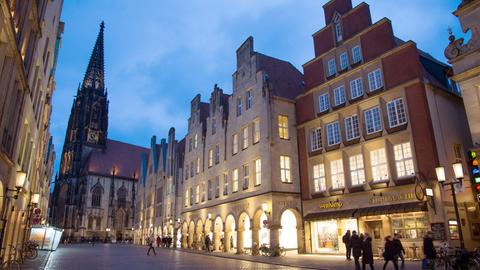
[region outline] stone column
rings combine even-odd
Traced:
[[[255,243],[256,243],[258,247],[260,246],[259,239],[259,232],[260,228],[258,227],[253,227],[252,225],[251,229],[252,233],[252,248]]]
[[[305,235],[303,226],[299,225],[299,227],[297,224],[297,238],[298,254],[302,254],[306,253],[305,246]]]
[[[214,229],[213,236],[213,248],[215,251],[219,251],[220,243],[220,236],[221,232],[216,232]]]
[[[244,229],[242,228],[238,228],[237,231],[237,254],[242,253],[244,250],[244,241],[243,236]]]
[[[273,248],[280,244],[280,240],[279,238],[280,234],[279,230],[281,229],[281,225],[272,224],[271,226],[270,224],[270,247]]]

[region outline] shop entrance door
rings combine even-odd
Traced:
[[[374,221],[366,221],[366,231],[371,235],[372,239],[372,247],[373,253],[375,256],[379,256],[383,253],[384,245],[384,236],[382,222],[381,220],[378,220]]]

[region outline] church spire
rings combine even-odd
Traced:
[[[90,88],[103,91],[105,89],[104,84],[104,22],[102,21],[100,25],[100,30],[96,40],[96,42],[90,58],[83,82],[83,88]]]

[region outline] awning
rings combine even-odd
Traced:
[[[384,205],[358,209],[354,214],[355,217],[386,214],[403,213],[410,212],[427,211],[427,207],[425,202],[408,202],[410,203],[405,203],[390,205]]]
[[[342,210],[325,212],[320,212],[307,214],[304,218],[306,220],[330,219],[343,218],[351,218],[355,215],[354,214],[357,209],[350,209],[346,210]]]

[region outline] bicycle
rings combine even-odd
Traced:
[[[267,244],[262,244],[262,245],[260,248],[260,253],[264,256],[276,257],[277,256],[282,256],[282,257],[286,255],[286,249],[277,245],[275,247],[271,248],[266,245]]]
[[[34,241],[29,241],[31,240],[27,241],[23,251],[23,256],[28,259],[35,259],[38,255],[38,244]]]
[[[8,260],[7,260],[0,265],[0,269],[3,270],[21,270],[21,261],[20,259],[16,259],[17,249],[13,246],[11,246],[14,252],[9,254],[9,256]]]

